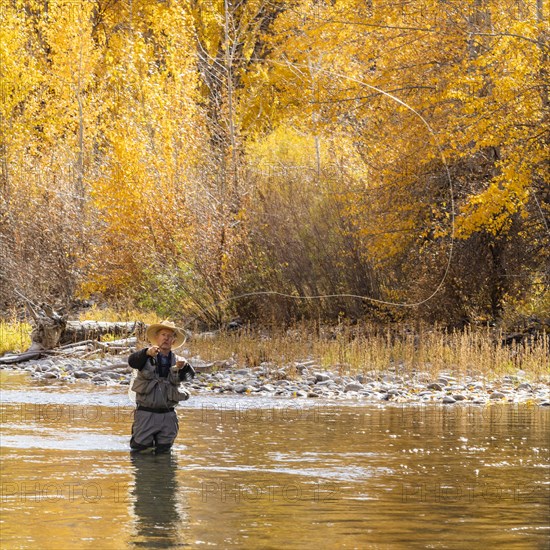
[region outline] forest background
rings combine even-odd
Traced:
[[[412,320],[457,327],[474,324],[550,323],[550,188],[548,180],[548,5],[539,0],[269,0],[1,0],[0,143],[1,314],[6,315],[25,297],[65,305],[86,299],[178,319],[196,317],[211,327],[238,316],[246,322],[287,324],[300,319],[393,321]],[[299,297],[337,294],[361,296],[313,299]]]

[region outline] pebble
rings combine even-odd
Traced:
[[[262,395],[301,399],[360,400],[365,402],[430,403],[484,405],[490,401],[515,404],[525,402],[546,407],[550,406],[550,379],[544,381],[527,379],[525,373],[505,376],[499,379],[490,379],[485,376],[464,376],[457,379],[447,372],[436,375],[425,372],[388,369],[382,372],[366,370],[352,375],[348,374],[346,366],[336,366],[329,370],[320,370],[318,365],[310,360],[283,366],[265,362],[255,367],[240,367],[232,360],[208,363],[197,357],[187,359],[196,367],[208,367],[202,372],[198,371],[196,378],[186,385],[198,394],[238,394],[243,396]],[[129,385],[131,370],[123,357],[108,357],[103,359],[88,360],[75,358],[53,358],[31,361],[9,367],[30,373],[33,380],[45,383],[66,384],[75,382],[102,385],[125,386]]]
[[[350,383],[346,385],[344,389],[345,392],[354,391],[359,391],[363,389],[364,388],[362,384],[358,383]]]
[[[494,400],[495,399],[502,399],[506,397],[506,396],[504,393],[496,391],[495,391],[491,393],[490,398],[490,399]]]

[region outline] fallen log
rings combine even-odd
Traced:
[[[43,355],[54,353],[69,353],[88,352],[87,345],[91,342],[99,341],[106,335],[114,335],[118,337],[125,340],[125,347],[129,347],[128,337],[134,336],[138,339],[143,339],[146,327],[143,322],[113,322],[91,321],[68,321],[66,315],[61,315],[54,311],[52,307],[47,304],[36,305],[21,294],[18,293],[25,301],[33,320],[33,329],[31,333],[31,347],[21,354],[0,356],[0,364],[13,364],[39,358]],[[119,344],[119,348],[124,347]]]
[[[145,332],[145,325],[141,322],[113,322],[91,321],[67,321],[64,329],[59,339],[59,344],[63,345],[66,344],[79,342],[85,340],[93,340],[100,341],[102,336],[113,335],[121,338],[125,338],[135,335],[139,337]]]
[[[33,343],[29,348],[29,349],[22,353],[18,354],[6,354],[0,358],[0,365],[10,364],[14,364],[40,358],[44,353],[45,350],[40,346],[35,346]]]

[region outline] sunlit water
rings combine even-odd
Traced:
[[[547,548],[549,544],[549,454],[550,412],[547,408],[504,405],[488,407],[461,405],[444,406],[366,405],[278,399],[194,397],[179,408],[180,433],[171,456],[129,455],[128,447],[132,410],[124,390],[80,384],[67,387],[31,382],[24,374],[1,372],[2,478],[1,548],[31,548],[38,549],[91,548],[96,549],[201,547],[268,549],[291,548],[405,548]]]

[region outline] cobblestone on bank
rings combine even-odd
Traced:
[[[289,365],[285,368],[267,363],[251,368],[241,368],[231,360],[208,363],[197,357],[188,359],[198,372],[194,380],[185,386],[194,394],[238,394],[244,396],[276,396],[301,399],[316,398],[335,400],[359,400],[363,402],[437,402],[447,405],[463,402],[481,404],[489,402],[516,403],[530,403],[542,406],[550,406],[550,376],[542,381],[531,381],[522,370],[493,380],[483,375],[455,377],[448,372],[442,372],[436,377],[426,372],[407,372],[391,367],[384,371],[367,371],[353,375],[342,374],[336,370],[324,370],[310,360]],[[131,370],[124,357],[106,357],[101,359],[48,358],[2,367],[29,372],[33,380],[54,384],[91,383],[98,385],[116,385],[127,386],[130,382]]]

